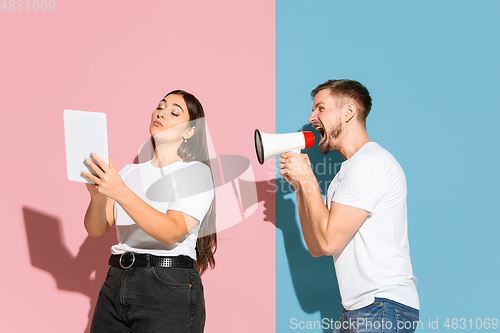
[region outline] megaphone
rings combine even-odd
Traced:
[[[315,138],[313,132],[301,132],[281,134],[271,134],[263,133],[256,129],[254,135],[256,152],[259,163],[262,165],[266,159],[272,156],[291,151],[300,152],[300,150],[308,148],[314,145]]]

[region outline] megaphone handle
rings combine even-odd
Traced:
[[[300,154],[302,150],[300,148],[296,148],[298,149],[294,149],[287,152],[296,153]]]

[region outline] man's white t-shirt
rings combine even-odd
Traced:
[[[205,164],[198,162],[176,162],[162,168],[155,168],[150,162],[139,164],[127,165],[119,172],[125,184],[144,201],[157,210],[165,213],[169,210],[176,210],[193,217],[201,223],[191,230],[188,234],[173,245],[168,245],[160,242],[150,236],[140,229],[120,205],[115,202],[114,210],[117,232],[118,244],[111,247],[112,254],[121,254],[127,251],[139,253],[148,253],[161,256],[171,256],[186,255],[196,260],[196,242],[200,226],[212,202],[214,195],[213,183],[210,168]]]
[[[350,158],[342,163],[340,171],[336,175],[329,187],[326,202],[329,210],[332,201],[342,204],[359,208],[369,212],[367,218],[341,253],[333,257],[343,305],[346,310],[358,309],[373,303],[375,297],[387,298],[419,310],[419,300],[416,288],[417,280],[413,275],[410,259],[409,245],[407,233],[407,191],[405,175],[399,164],[391,154],[375,142],[368,142]]]

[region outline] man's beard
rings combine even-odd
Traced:
[[[335,140],[339,138],[343,131],[343,126],[342,122],[339,121],[335,127],[331,130],[328,132],[325,131],[324,136],[324,140],[318,145],[318,149],[321,154],[326,154],[333,150],[335,150],[334,147],[331,147],[330,142],[331,140]]]

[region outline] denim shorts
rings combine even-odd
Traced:
[[[347,310],[343,309],[341,317],[333,333],[413,333],[419,326],[419,310],[412,308],[386,298],[375,298],[375,302],[365,307],[354,310]]]
[[[199,272],[195,269],[164,267],[132,267],[128,269],[124,269],[117,267],[110,267],[105,281],[99,294],[91,326],[90,333],[139,332],[143,333],[152,332],[203,332],[205,321],[205,304],[202,285]]]

